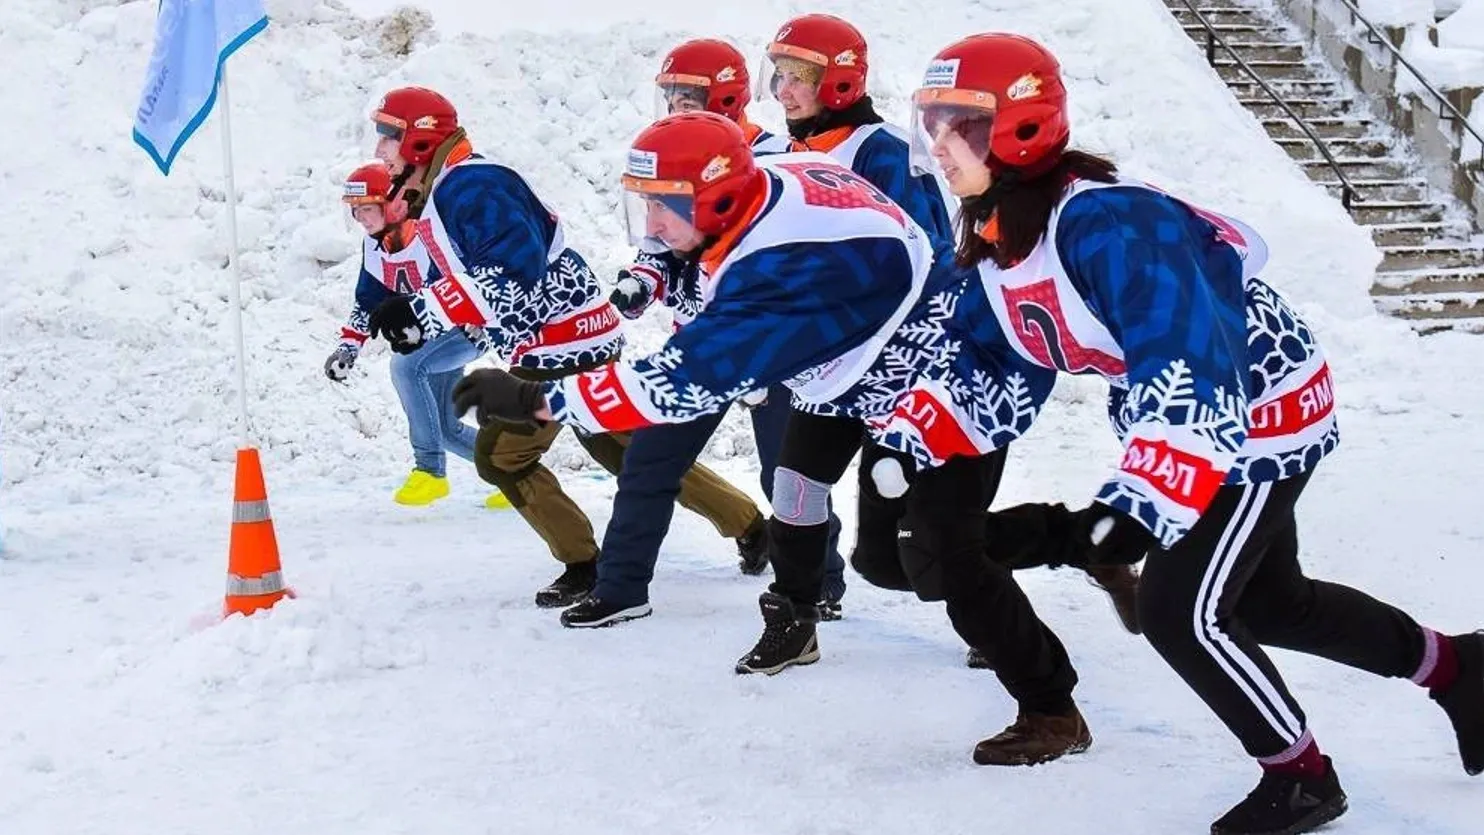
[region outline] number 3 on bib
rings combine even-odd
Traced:
[[[902,210],[871,183],[848,169],[841,167],[827,167],[813,163],[793,163],[776,166],[796,177],[803,188],[805,202],[811,205],[842,209],[867,208],[886,214],[898,223],[905,226],[905,216]]]

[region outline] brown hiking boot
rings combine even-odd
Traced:
[[[1135,636],[1142,633],[1137,610],[1137,596],[1139,584],[1139,574],[1131,565],[1100,565],[1084,567],[1093,583],[1107,593],[1124,628]]]
[[[1033,714],[1021,712],[1013,724],[995,736],[977,743],[973,755],[975,763],[982,765],[1034,765],[1049,762],[1065,755],[1084,752],[1091,745],[1092,739],[1088,727],[1075,707],[1066,715]]]

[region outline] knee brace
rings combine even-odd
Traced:
[[[774,475],[773,506],[775,518],[784,523],[800,527],[825,524],[829,518],[828,502],[831,485],[811,479],[787,467],[778,466]]]

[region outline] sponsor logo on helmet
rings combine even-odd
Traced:
[[[660,70],[661,73],[667,73],[673,65],[674,61],[674,56],[667,56]]]
[[[731,82],[737,78],[737,71],[735,67],[728,65],[720,70],[715,76],[715,80],[719,83]]]
[[[368,186],[366,182],[360,181],[349,181],[344,184],[344,197],[364,197],[368,195]]]
[[[700,177],[703,183],[709,183],[714,181],[727,174],[730,169],[730,161],[729,157],[722,155],[713,158],[702,171]]]
[[[438,125],[438,121],[436,117],[430,115],[418,118],[413,124],[414,128],[423,129],[435,129]]]
[[[774,39],[776,43],[784,41],[791,32],[791,26],[786,25],[780,29]]]
[[[926,69],[922,84],[922,88],[952,88],[956,86],[960,62],[958,58],[942,60],[933,60]]]
[[[1035,97],[1041,94],[1042,79],[1034,74],[1027,74],[1022,76],[1010,85],[1006,93],[1007,98],[1012,101],[1017,101]]]
[[[636,149],[630,149],[627,159],[626,173],[634,177],[649,179],[657,178],[658,156],[655,152]]]
[[[856,66],[858,59],[858,54],[853,50],[847,49],[837,54],[834,58],[834,63],[838,66]]]

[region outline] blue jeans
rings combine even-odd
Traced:
[[[415,468],[439,477],[446,476],[446,451],[468,460],[473,461],[476,428],[463,423],[453,410],[452,389],[464,375],[464,367],[479,357],[479,351],[459,328],[439,336],[412,353],[393,355],[390,364],[391,379],[407,418]]]
[[[705,448],[724,418],[725,411],[677,424],[664,424],[635,430],[625,451],[611,518],[604,536],[598,563],[594,596],[617,605],[632,606],[648,601],[648,590],[661,545],[672,519],[681,478]],[[769,390],[768,403],[750,412],[762,469],[761,484],[771,500],[773,475],[789,413],[790,392],[781,385]],[[838,550],[839,520],[831,513],[824,593],[829,599],[838,600],[845,592],[844,561]]]

